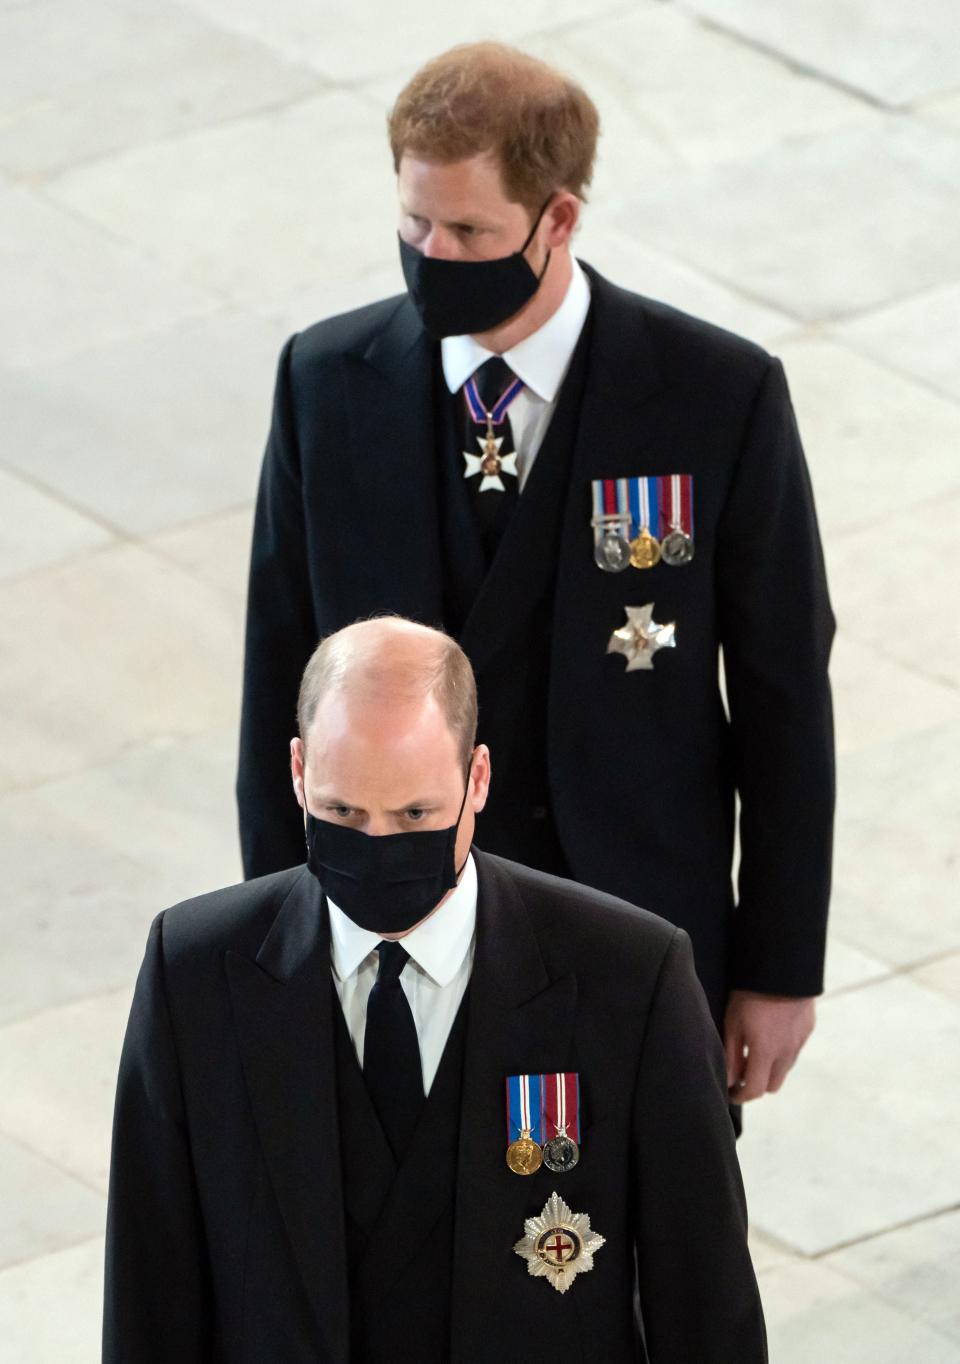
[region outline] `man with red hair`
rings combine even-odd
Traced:
[[[496,755],[499,777],[476,834],[482,848],[642,904],[688,930],[699,975],[725,1042],[731,1099],[741,1102],[778,1089],[814,1024],[814,996],[821,991],[830,869],[834,777],[828,661],[833,625],[809,480],[781,365],[753,343],[612,285],[570,250],[594,163],[597,109],[580,87],[538,60],[495,43],[456,48],[425,65],[399,95],[388,122],[399,193],[399,249],[408,293],[308,327],[283,348],[258,502],[251,566],[238,795],[245,871],[253,877],[299,861],[303,832],[287,787],[285,734],[301,671],[318,638],[362,616],[390,610],[446,629],[460,640],[478,675],[481,737]],[[742,858],[736,896],[730,883],[737,797]],[[729,714],[717,683],[722,650]]]

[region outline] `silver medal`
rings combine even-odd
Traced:
[[[691,537],[678,528],[674,528],[661,542],[661,559],[670,566],[681,566],[689,563],[694,556],[694,543]]]
[[[591,520],[591,525],[594,531],[594,561],[601,570],[614,573],[623,572],[630,564],[630,546],[629,541],[630,521],[629,516],[622,513],[598,513]]]
[[[545,1144],[542,1151],[542,1164],[554,1173],[564,1173],[573,1169],[579,1161],[579,1150],[577,1145],[565,1132],[561,1132]]]
[[[630,564],[630,544],[615,528],[607,528],[602,535],[596,537],[594,559],[597,566],[603,571],[616,573],[624,571]]]

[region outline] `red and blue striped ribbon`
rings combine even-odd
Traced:
[[[644,528],[656,536],[659,523],[659,498],[658,477],[632,477],[628,480],[629,486],[630,505],[634,526],[638,532]]]
[[[495,426],[501,423],[510,405],[522,390],[525,385],[521,379],[515,378],[499,397],[490,412],[490,419]],[[471,377],[464,386],[464,392],[471,415],[476,422],[485,424],[488,418],[487,410],[481,400],[475,378]]]
[[[543,1144],[543,1120],[542,1079],[541,1075],[515,1075],[507,1077],[506,1085],[507,1095],[507,1134],[508,1144],[517,1139],[523,1131],[528,1131],[535,1142]]]
[[[676,528],[693,538],[693,477],[687,474],[657,476],[636,476],[629,478],[592,480],[593,517],[630,514],[630,536],[637,534],[644,526],[660,540]],[[644,503],[647,510],[647,520],[643,519]]]

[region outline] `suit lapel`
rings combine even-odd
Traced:
[[[638,465],[651,449],[660,448],[665,412],[664,397],[670,392],[659,359],[651,340],[643,306],[638,297],[612,285],[590,267],[583,265],[591,284],[592,332],[589,359],[589,380],[583,392],[580,431],[570,477],[576,523],[589,530],[590,507],[589,484],[593,478],[628,476],[639,472]]]
[[[285,900],[255,960],[230,951],[226,963],[241,1055],[254,1117],[270,1179],[304,1283],[331,1360],[347,1361],[349,1346],[347,1283],[332,1026],[329,950],[321,892],[305,869]]]
[[[452,1301],[453,1359],[460,1360],[464,1344],[484,1339],[484,1323],[502,1311],[503,1298],[515,1276],[510,1250],[524,1228],[511,1204],[523,1198],[524,1180],[507,1172],[504,1081],[512,1073],[547,1073],[569,1068],[576,1023],[577,981],[572,973],[552,980],[544,961],[527,910],[504,863],[475,851],[479,882],[477,945],[471,982],[461,1110]],[[536,1339],[536,1320],[540,1307],[548,1314],[552,1305],[546,1294],[530,1296],[531,1339]]]
[[[361,609],[388,609],[435,625],[443,624],[442,571],[439,529],[434,387],[435,347],[426,335],[408,298],[401,300],[385,327],[364,351],[349,353],[344,357],[346,396],[351,438],[350,453],[345,452],[338,495],[344,510],[341,534],[358,536],[343,557],[350,562],[351,599],[363,604]]]
[[[465,419],[462,394],[450,395],[443,381],[442,370],[438,365],[436,408],[442,424],[439,429],[445,452],[441,456],[443,525],[441,532],[445,579],[444,586],[451,626],[459,635],[482,588],[486,572],[485,554],[469,492],[464,476],[462,455]]]
[[[569,760],[571,708],[582,710],[584,698],[596,694],[598,660],[604,660],[611,630],[623,623],[621,596],[638,605],[651,599],[647,576],[630,568],[618,576],[602,572],[595,567],[591,511],[591,481],[600,478],[630,477],[659,466],[666,472],[679,469],[683,456],[677,449],[678,398],[667,381],[651,338],[642,300],[615,287],[585,266],[591,282],[594,323],[590,361],[590,380],[584,391],[580,433],[571,468],[556,575],[549,689],[548,756],[551,772]],[[551,781],[554,811],[561,839],[569,857],[578,840],[566,834],[564,820],[569,803],[562,784]]]

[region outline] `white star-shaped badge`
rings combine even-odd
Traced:
[[[626,671],[653,669],[653,655],[662,648],[676,648],[675,623],[660,625],[653,620],[654,603],[637,607],[626,606],[627,623],[613,632],[607,647],[607,653],[621,653],[627,658]]]
[[[464,477],[469,478],[478,473],[484,473],[478,490],[482,492],[489,489],[506,490],[500,474],[505,473],[514,477],[518,476],[516,451],[501,457],[499,453],[503,437],[489,438],[485,436],[477,436],[482,453],[477,455],[464,451],[463,455],[466,463]],[[483,468],[485,462],[491,459],[490,444],[494,445],[494,456],[496,460],[496,472],[486,473]]]
[[[540,1215],[526,1219],[524,1224],[525,1236],[514,1245],[514,1252],[527,1260],[529,1275],[545,1278],[560,1293],[566,1292],[577,1275],[593,1269],[593,1254],[606,1242],[604,1237],[592,1231],[589,1216],[583,1213],[573,1213],[567,1204],[554,1191]]]

